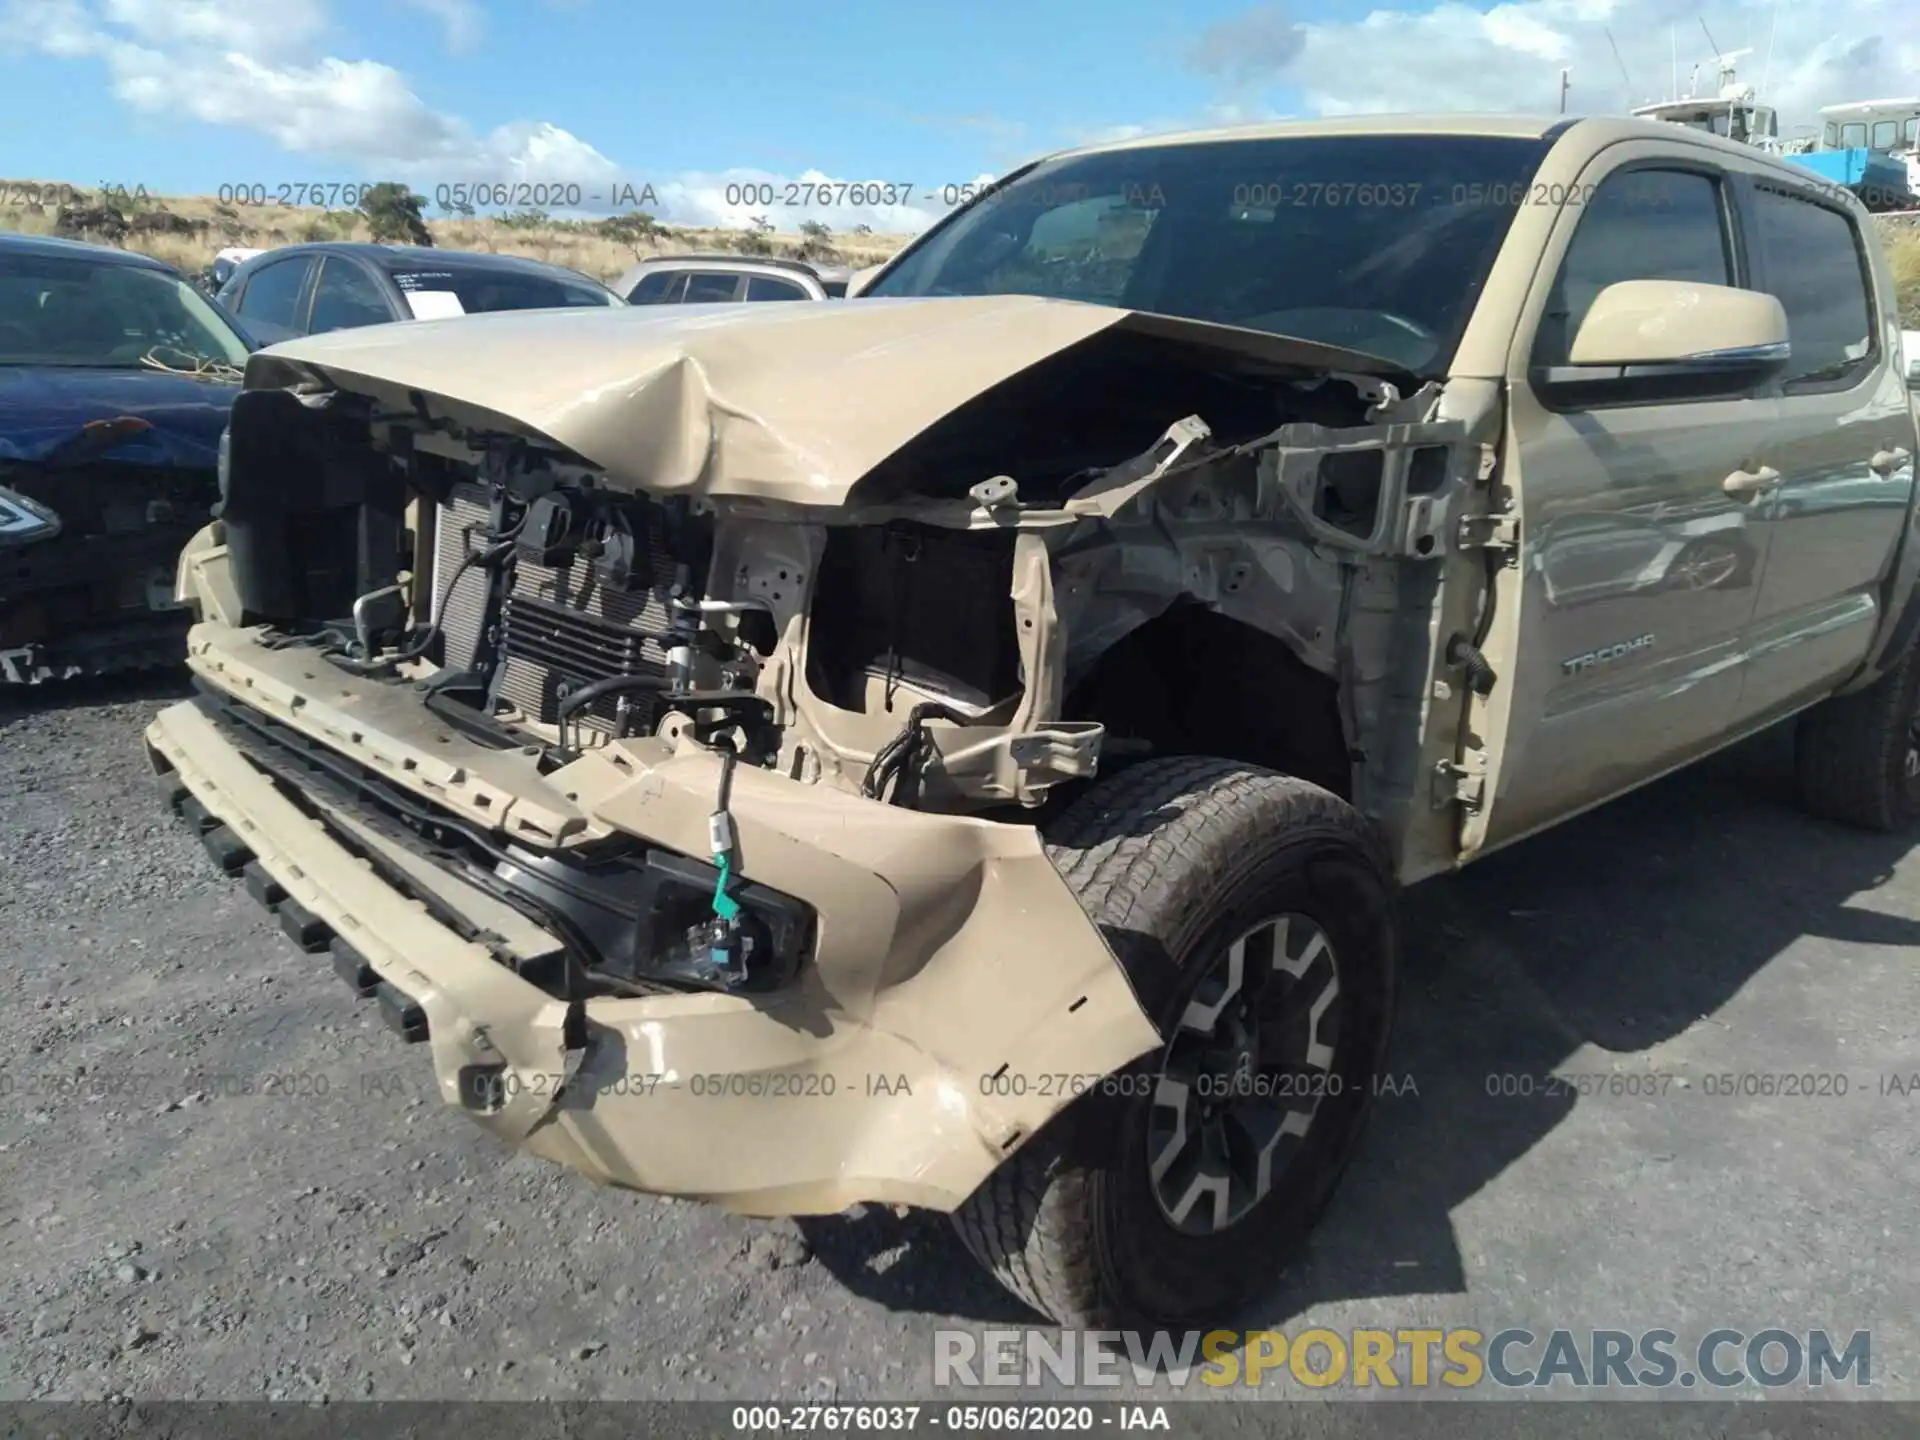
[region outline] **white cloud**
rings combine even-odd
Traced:
[[[76,59],[96,54],[99,40],[91,18],[75,0],[12,0],[8,7],[0,11],[0,44],[11,50],[32,49],[61,59]]]
[[[108,56],[117,95],[134,108],[154,114],[186,115],[206,123],[256,129],[297,155],[390,164],[400,156],[458,155],[468,148],[471,139],[457,121],[432,111],[409,89],[403,75],[383,64],[326,57],[306,66],[272,66],[238,51],[196,60],[122,47]]]
[[[437,111],[420,98],[402,72],[381,62],[315,53],[328,24],[322,0],[277,0],[272,16],[251,0],[65,0],[0,0],[0,41],[64,59],[90,59],[105,65],[113,95],[131,111],[159,120],[182,119],[262,133],[289,154],[411,184],[432,205],[456,187],[578,186],[579,207],[550,203],[542,208],[593,213],[646,209],[668,223],[743,227],[760,215],[784,231],[814,219],[840,232],[864,223],[879,231],[919,230],[947,208],[938,194],[891,195],[892,181],[858,185],[811,170],[794,177],[748,168],[660,177],[628,171],[584,139],[552,123],[523,119],[477,134],[463,119]],[[451,46],[471,42],[468,0],[407,0],[443,20]],[[301,178],[290,162],[286,179]]]
[[[1571,69],[1570,111],[1591,114],[1622,113],[1633,105],[1667,97],[1674,85],[1669,43],[1678,49],[1678,89],[1685,94],[1696,61],[1703,94],[1717,81],[1702,15],[1719,47],[1753,49],[1737,61],[1740,82],[1764,86],[1764,97],[1782,110],[1783,125],[1811,123],[1819,107],[1845,100],[1913,92],[1920,63],[1920,7],[1903,0],[1833,0],[1820,7],[1741,3],[1700,8],[1667,0],[1513,0],[1483,9],[1454,0],[1401,10],[1377,9],[1359,19],[1293,23],[1270,7],[1260,7],[1202,34],[1259,37],[1234,59],[1231,50],[1216,45],[1211,70],[1241,84],[1296,85],[1316,114],[1410,111],[1554,111],[1559,107],[1559,69]]]
[[[236,51],[263,58],[299,54],[323,35],[329,22],[321,0],[162,0],[102,0],[101,17],[112,26],[122,28],[138,41],[166,50]]]
[[[328,28],[322,0],[276,0],[271,8],[251,0],[104,0],[96,10],[77,0],[7,0],[0,12],[0,39],[64,59],[92,58],[105,64],[114,96],[133,111],[158,119],[183,118],[263,133],[292,155],[354,166],[373,176],[414,181],[600,180],[618,173],[615,164],[588,143],[551,124],[524,120],[478,135],[461,119],[436,111],[416,94],[403,73],[381,62],[315,54],[315,45]],[[449,28],[449,43],[459,39],[464,0],[425,0]]]
[[[447,47],[456,53],[465,53],[477,47],[484,28],[484,14],[476,0],[403,0],[407,4],[438,20],[443,26]]]

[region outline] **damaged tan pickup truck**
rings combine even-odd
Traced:
[[[1886,828],[1919,809],[1912,525],[1914,424],[1889,276],[1862,210],[1753,150],[1655,122],[1401,119],[1189,135],[1079,150],[1031,165],[929,231],[848,303],[523,313],[362,329],[286,343],[252,357],[225,448],[222,511],[180,563],[198,697],[162,712],[147,737],[163,789],[219,862],[431,1058],[445,1100],[505,1141],[609,1183],[777,1217],[882,1201],[953,1213],[965,1243],[1015,1291],[1062,1321],[1202,1320],[1273,1284],[1351,1156],[1385,1053],[1396,978],[1392,893],[1607,799],[1797,711],[1806,799],[1829,816]]]

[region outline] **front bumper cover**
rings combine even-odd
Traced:
[[[185,702],[161,712],[146,734],[155,765],[208,831],[218,825],[227,869],[248,872],[255,894],[289,906],[304,948],[351,954],[382,983],[384,997],[422,1022],[443,1098],[503,1140],[614,1185],[709,1200],[752,1215],[831,1213],[863,1200],[953,1210],[1014,1150],[1081,1091],[1150,1050],[1159,1042],[1113,955],[1027,827],[906,811],[755,770],[735,773],[731,799],[744,875],[812,905],[819,919],[812,961],[788,990],[760,997],[700,992],[568,1002],[524,979],[480,938],[499,903],[448,871],[430,879],[433,905],[395,883],[251,763],[199,706]],[[515,789],[497,814],[531,814],[564,845],[566,836],[621,831],[685,854],[702,854],[719,761],[652,740],[623,742],[542,780],[514,781],[500,753],[449,735],[404,690],[317,667],[312,657],[262,649],[247,632],[203,623],[189,636],[190,663],[204,682],[465,815]]]

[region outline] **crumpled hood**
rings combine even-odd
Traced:
[[[205,468],[211,473],[217,462],[218,443],[239,385],[153,371],[0,366],[0,462],[36,462],[71,444],[87,426],[127,417],[146,422],[145,427],[126,426],[126,436],[100,455],[116,463]]]
[[[485,429],[517,431],[550,440],[637,490],[759,497],[812,505],[842,505],[856,482],[937,420],[1024,370],[1104,332],[1129,329],[1297,370],[1334,370],[1404,379],[1397,369],[1374,357],[1302,340],[1073,301],[1007,296],[503,312],[338,331],[274,345],[252,356],[245,377],[250,391],[313,381],[371,395],[393,411],[414,412],[417,393],[430,414]]]

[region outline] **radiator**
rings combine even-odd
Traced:
[[[661,593],[608,591],[597,583],[590,561],[572,557],[551,568],[522,558],[514,561],[514,580],[503,611],[502,666],[495,688],[498,698],[532,717],[551,724],[562,693],[619,674],[664,674],[665,651],[641,632],[663,633],[670,617]],[[438,509],[433,576],[436,597],[466,554],[482,545],[490,513],[484,486],[460,484]],[[479,650],[489,575],[475,565],[462,576],[444,604],[445,665],[454,670],[470,669]],[[610,734],[620,697],[609,695],[574,715],[577,722]],[[627,696],[631,731],[643,732],[650,727],[656,697],[637,691]],[[658,588],[674,572],[657,527],[648,527],[649,556]]]

